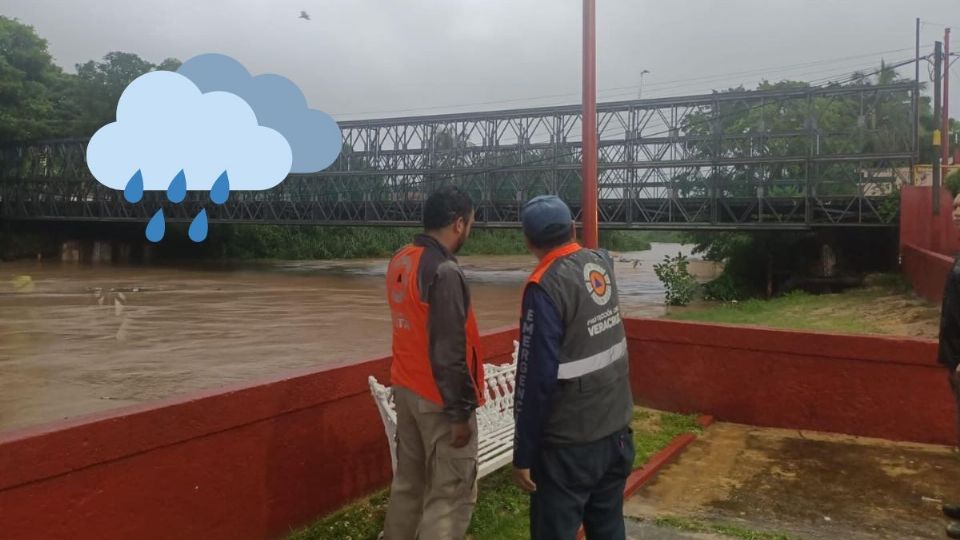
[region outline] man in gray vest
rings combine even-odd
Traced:
[[[573,540],[582,522],[588,539],[619,540],[626,538],[622,512],[624,484],[632,469],[634,455],[631,422],[633,403],[629,382],[627,346],[611,259],[606,253],[582,248],[574,239],[575,229],[569,207],[556,196],[540,196],[526,203],[521,216],[527,247],[541,261],[526,284],[523,301],[515,399],[514,481],[531,495],[530,527],[532,540]]]

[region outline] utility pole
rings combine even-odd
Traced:
[[[582,184],[581,207],[584,241],[584,247],[598,249],[598,215],[597,154],[598,150],[597,137],[596,88],[596,0],[583,0],[582,89]]]
[[[934,129],[933,137],[934,155],[933,161],[932,198],[932,209],[934,215],[939,215],[940,206],[941,164],[942,155],[940,149],[942,139],[942,135],[939,129]],[[942,74],[941,69],[943,64],[942,43],[938,41],[935,43],[934,56],[934,123],[941,115],[941,92]]]
[[[941,164],[944,168],[949,165],[950,136],[949,121],[949,71],[951,59],[949,51],[950,39],[950,28],[946,28],[945,31],[943,57],[942,90],[942,113],[941,152]]]
[[[915,38],[916,42],[915,61],[915,85],[913,98],[914,104],[914,120],[913,133],[914,151],[917,161],[919,161],[919,127],[920,105],[920,34],[921,22],[919,16],[916,20],[916,29]]]

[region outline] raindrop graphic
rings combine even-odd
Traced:
[[[175,177],[170,184],[167,191],[167,196],[170,201],[174,203],[180,203],[185,199],[187,187],[186,183],[185,174],[182,169]]]
[[[191,240],[197,243],[202,242],[207,237],[208,229],[208,222],[205,209],[202,209],[193,220],[188,231],[188,235]]]
[[[165,232],[165,220],[162,208],[160,208],[149,221],[146,230],[146,238],[150,241],[156,243],[163,239]]]
[[[210,193],[211,201],[219,205],[225,203],[228,197],[230,189],[228,175],[225,170],[216,181],[212,187]]]
[[[144,188],[143,178],[141,170],[137,170],[128,182],[124,190],[124,198],[131,203],[137,203],[142,199]]]

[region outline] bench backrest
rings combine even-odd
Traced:
[[[502,431],[513,425],[514,389],[518,343],[514,341],[513,361],[507,364],[497,365],[485,365],[485,405],[477,410],[478,440],[482,443],[486,434]],[[379,383],[375,377],[369,376],[368,382],[383,423],[390,449],[393,468],[396,471],[396,432],[397,418],[392,389]],[[478,457],[483,462],[484,455]]]

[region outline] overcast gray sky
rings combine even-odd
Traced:
[[[220,52],[236,58],[255,74],[271,71],[289,77],[304,91],[311,105],[343,119],[521,107],[578,102],[580,88],[581,2],[577,0],[0,0],[0,13],[32,25],[46,39],[57,62],[72,72],[73,65],[118,50],[136,53],[155,63],[168,56],[185,60],[199,53]],[[598,0],[598,84],[601,100],[635,98],[642,69],[651,71],[644,79],[645,98],[698,93],[766,78],[808,80],[847,76],[854,69],[878,65],[881,56],[890,62],[913,57],[915,17],[921,17],[923,51],[932,50],[933,41],[942,37],[944,23],[957,23],[955,34],[960,34],[960,13],[956,0],[652,0]],[[954,117],[960,117],[960,63],[951,80]],[[311,21],[297,19],[301,9],[310,13]]]

